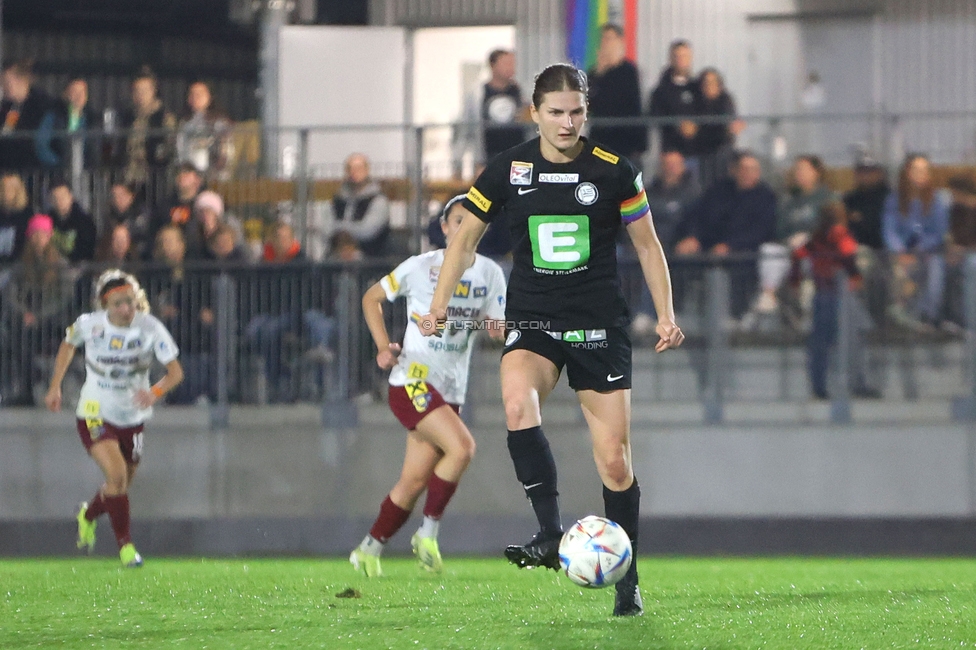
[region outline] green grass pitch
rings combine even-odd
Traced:
[[[144,569],[122,570],[116,561],[100,558],[0,560],[0,649],[27,648],[530,648],[951,648],[976,647],[976,559],[641,558],[644,617],[618,620],[609,616],[614,591],[575,588],[564,576],[542,570],[520,571],[498,559],[448,558],[443,576],[426,575],[406,558],[385,558],[383,579],[370,580],[355,574],[343,559],[147,559]],[[360,597],[337,598],[349,588]]]

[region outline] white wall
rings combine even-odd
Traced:
[[[490,77],[487,55],[496,48],[515,49],[515,28],[511,26],[488,26],[483,27],[454,27],[419,29],[413,33],[414,72],[413,119],[414,124],[442,124],[477,119],[477,95],[480,85]],[[477,153],[476,130],[466,129],[457,133],[454,128],[439,128],[425,130],[424,153],[425,172],[428,178],[444,179],[456,175],[451,161],[461,157],[464,150],[471,151],[465,159],[471,161],[466,167],[473,171],[472,165]]]
[[[405,144],[400,126],[404,120],[406,52],[406,33],[404,29],[393,27],[349,27],[289,26],[282,29],[280,59],[280,126],[288,128],[301,127],[340,127],[354,125],[387,125],[386,129],[354,130],[319,130],[310,137],[310,161],[313,166],[337,168],[348,154],[356,151],[364,153],[373,160],[391,166],[393,173],[401,172]],[[282,147],[295,147],[295,137],[283,133]]]

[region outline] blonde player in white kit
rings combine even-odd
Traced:
[[[103,273],[96,283],[95,291],[101,309],[81,315],[68,330],[59,350],[45,402],[50,411],[59,412],[62,402],[61,383],[78,346],[84,345],[87,373],[77,407],[77,429],[83,445],[105,475],[105,481],[90,503],[83,503],[78,514],[78,547],[92,550],[95,542],[96,518],[107,511],[120,549],[120,559],[125,567],[140,567],[143,561],[130,538],[130,511],[127,493],[142,454],[144,422],[151,417],[153,404],[183,380],[183,374],[174,340],[163,324],[150,314],[144,294],[135,278],[115,268]],[[154,385],[149,384],[149,370],[154,358],[166,367],[166,375]]]
[[[458,414],[464,400],[476,324],[484,324],[493,338],[503,339],[506,286],[502,269],[491,260],[478,254],[472,266],[465,270],[449,303],[447,326],[438,338],[424,338],[416,325],[420,314],[427,314],[444,254],[443,249],[409,258],[365,293],[362,301],[365,319],[378,350],[376,361],[383,370],[390,369],[389,405],[392,411],[408,431],[405,456],[400,478],[381,505],[380,512],[364,541],[349,555],[353,567],[371,577],[382,575],[380,556],[387,541],[404,525],[421,494],[427,489],[423,524],[411,540],[413,550],[424,569],[439,573],[443,565],[437,538],[439,521],[474,453],[475,441]],[[390,341],[383,317],[383,303],[405,295],[410,316],[402,347]],[[441,227],[449,243],[461,223],[461,195],[448,202],[441,217]]]

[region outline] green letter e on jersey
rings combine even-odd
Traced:
[[[529,233],[533,252],[534,267],[557,270],[569,270],[586,264],[590,258],[589,229],[589,221],[587,215],[533,215],[528,218]]]

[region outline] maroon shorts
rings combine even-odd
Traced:
[[[84,419],[78,418],[76,422],[79,435],[84,446],[89,453],[92,446],[97,442],[105,440],[115,440],[118,444],[125,460],[130,464],[138,464],[141,459],[143,444],[143,424],[124,428],[113,425],[98,418]]]
[[[457,413],[461,412],[458,404],[448,404],[440,393],[431,385],[423,381],[419,381],[402,386],[389,386],[389,403],[391,410],[404,427],[412,431],[425,416],[441,406],[447,404]]]

